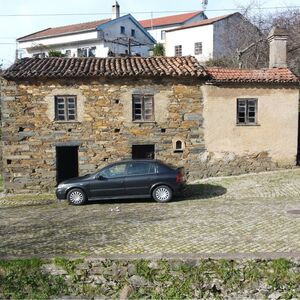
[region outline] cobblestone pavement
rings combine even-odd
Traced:
[[[80,254],[92,256],[121,253],[125,254],[190,253],[205,253],[209,254],[222,253],[297,252],[300,248],[300,169],[231,177],[200,180],[188,188],[185,197],[168,204],[161,204],[149,201],[125,201],[117,203],[101,202],[93,203],[80,207],[69,206],[65,201],[59,202],[50,196],[15,196],[8,198],[4,195],[0,200],[0,256],[14,256]]]

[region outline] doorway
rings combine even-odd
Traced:
[[[57,147],[56,148],[56,172],[57,184],[58,184],[63,181],[71,178],[78,177],[78,146],[59,146]]]
[[[132,159],[154,159],[155,157],[155,147],[152,143],[152,145],[132,145]]]

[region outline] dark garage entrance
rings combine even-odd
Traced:
[[[132,159],[154,159],[155,157],[155,146],[153,145],[132,145]]]
[[[70,178],[77,177],[78,175],[78,146],[60,146],[56,147],[56,171],[57,183],[59,183],[65,180]]]

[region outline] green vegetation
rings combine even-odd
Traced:
[[[161,43],[159,43],[155,45],[153,49],[153,55],[156,56],[165,56],[165,49],[163,44]]]
[[[30,260],[0,261],[0,298],[9,299],[23,299],[27,298],[34,299],[48,299],[52,295],[58,295],[68,293],[68,290],[64,279],[59,276],[47,275],[42,273],[41,268],[43,262],[38,259],[32,259]]]
[[[90,297],[119,298],[121,291],[128,286],[130,291],[127,296],[131,299],[181,299],[204,298],[222,299],[226,295],[232,295],[236,298],[242,298],[245,291],[250,298],[254,295],[265,299],[274,292],[280,292],[280,299],[298,298],[300,296],[298,286],[300,279],[299,264],[283,259],[279,259],[271,261],[259,260],[238,261],[228,260],[211,260],[207,259],[199,261],[168,261],[164,260],[156,261],[139,260],[135,261],[119,261],[103,260],[88,262],[80,259],[76,260],[70,260],[63,258],[57,258],[52,261],[43,261],[38,259],[7,261],[0,261],[0,298],[21,299],[25,298],[36,299],[46,299],[51,297],[64,295]],[[52,275],[43,268],[44,263],[60,270],[65,270],[59,275]]]
[[[61,51],[55,50],[50,50],[48,53],[49,57],[65,57],[65,53],[64,55]]]

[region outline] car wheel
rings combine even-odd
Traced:
[[[173,193],[170,187],[169,187],[165,185],[160,185],[153,190],[152,195],[154,200],[161,203],[165,203],[171,200],[172,198]]]
[[[85,203],[87,199],[87,198],[84,192],[80,189],[73,189],[69,191],[67,195],[67,198],[70,204],[75,205],[81,205]]]

